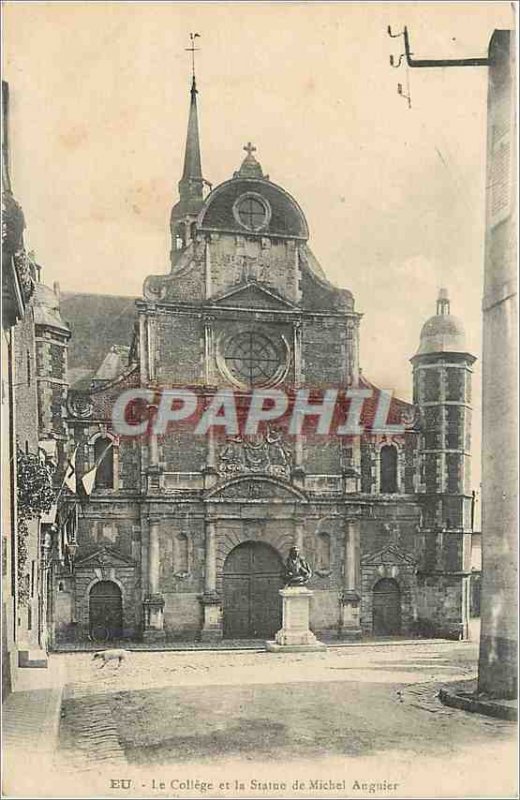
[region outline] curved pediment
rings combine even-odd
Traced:
[[[290,484],[267,476],[248,476],[231,480],[222,485],[212,489],[206,496],[207,499],[241,501],[264,500],[287,502],[292,501],[307,501],[305,494]]]

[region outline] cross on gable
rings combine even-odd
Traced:
[[[254,151],[255,153],[257,148],[250,142],[248,142],[246,146],[243,147],[243,149],[250,157]]]

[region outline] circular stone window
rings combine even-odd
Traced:
[[[219,354],[219,361],[222,372],[235,383],[250,386],[270,386],[280,381],[284,376],[288,366],[287,345],[283,339],[276,343],[259,331],[250,330],[235,335],[225,340],[222,344]]]
[[[271,210],[267,202],[259,195],[255,193],[246,193],[238,198],[233,207],[233,213],[236,220],[242,227],[250,231],[256,232],[266,227],[270,220],[271,214]]]

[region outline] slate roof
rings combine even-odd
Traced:
[[[128,346],[120,345],[112,345],[104,360],[98,369],[94,377],[94,381],[109,381],[113,380],[123,373],[128,365],[128,360],[130,349]]]
[[[68,359],[70,375],[86,378],[88,373],[96,374],[112,345],[130,347],[135,322],[137,318],[135,303],[137,298],[113,295],[77,294],[64,292],[61,296],[61,317],[69,324],[72,336],[69,344]]]
[[[56,328],[68,334],[68,328],[62,318],[60,308],[60,299],[53,289],[41,283],[36,283],[34,293],[34,320],[36,325],[46,326]]]

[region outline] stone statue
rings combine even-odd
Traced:
[[[312,576],[312,570],[304,557],[300,555],[299,548],[295,546],[290,548],[288,557],[285,563],[285,572],[284,577],[286,582],[286,586],[291,586],[306,585]]]

